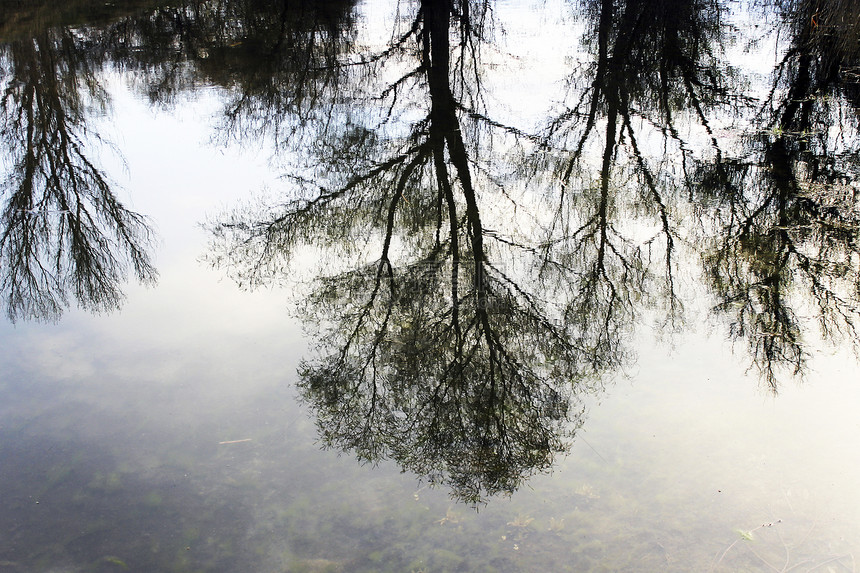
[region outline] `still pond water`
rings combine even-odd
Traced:
[[[857,571],[860,553],[860,389],[854,327],[860,308],[858,107],[860,103],[860,6],[836,0],[759,3],[685,2],[291,3],[234,1],[128,5],[72,3],[60,13],[39,4],[0,3],[3,166],[0,286],[8,319],[0,325],[0,572],[698,571]]]

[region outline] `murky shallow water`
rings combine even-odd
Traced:
[[[297,401],[297,366],[317,345],[291,311],[291,292],[270,287],[247,293],[199,260],[209,238],[198,223],[227,209],[250,190],[279,184],[265,153],[208,144],[218,97],[205,92],[167,110],[152,110],[114,83],[114,112],[101,131],[113,131],[127,165],[127,175],[106,156],[108,168],[125,188],[132,208],[150,217],[159,235],[157,288],[129,285],[121,312],[95,316],[73,309],[57,323],[2,323],[0,338],[0,571],[611,571],[723,571],[756,570],[855,571],[860,553],[860,473],[857,362],[850,352],[818,346],[807,378],[782,384],[778,397],[769,393],[742,353],[731,349],[722,327],[701,318],[699,327],[671,336],[644,327],[631,337],[637,360],[607,381],[604,393],[589,399],[585,425],[549,474],[534,476],[510,496],[495,496],[476,508],[452,500],[445,487],[433,488],[388,460],[373,466],[320,447],[312,410]]]

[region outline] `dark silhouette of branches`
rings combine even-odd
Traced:
[[[715,213],[719,232],[703,261],[719,303],[715,309],[731,318],[730,335],[746,341],[753,361],[770,389],[777,391],[781,372],[803,373],[806,361],[804,334],[809,330],[801,316],[811,314],[817,317],[820,332],[827,340],[845,335],[856,344],[860,279],[857,267],[860,214],[855,190],[850,187],[860,173],[856,147],[846,146],[845,130],[856,130],[837,109],[843,98],[850,101],[853,92],[846,85],[844,72],[857,64],[857,46],[844,46],[835,21],[842,18],[836,2],[795,2],[783,5],[785,29],[791,41],[785,56],[774,71],[773,88],[762,109],[762,122],[769,128],[747,135],[745,156],[724,160],[702,170],[702,190],[720,203]],[[856,123],[855,112],[848,113]]]
[[[465,109],[475,106],[480,88],[467,80],[478,53],[475,36],[481,26],[467,26],[465,18],[475,16],[475,6],[422,1],[398,43],[416,42],[400,74],[379,89],[390,105],[425,105],[426,115],[412,122],[406,134],[394,138],[383,128],[372,129],[357,116],[315,132],[314,172],[325,173],[325,184],[296,175],[291,198],[278,207],[238,213],[211,226],[215,240],[212,261],[234,270],[240,283],[264,284],[289,271],[292,253],[299,246],[314,245],[341,256],[355,255],[355,244],[376,246],[378,255],[361,265],[351,264],[320,277],[301,314],[315,325],[321,354],[302,365],[300,386],[317,413],[321,434],[330,446],[352,451],[367,462],[389,458],[432,481],[449,485],[455,497],[475,503],[497,493],[513,491],[527,476],[546,469],[578,423],[582,410],[571,407],[584,388],[598,388],[591,365],[611,366],[613,360],[596,360],[593,348],[580,347],[561,313],[519,276],[492,262],[495,251],[503,245],[523,249],[486,228],[481,213],[481,186],[487,182],[478,166],[480,150],[463,121],[494,127],[502,126]],[[407,92],[424,96],[411,103],[402,99]],[[364,58],[376,67],[387,63],[380,59]]]
[[[592,345],[621,354],[620,343],[648,293],[661,293],[658,300],[649,301],[664,311],[668,325],[680,319],[681,303],[676,289],[675,262],[677,231],[672,209],[691,183],[687,165],[694,153],[679,133],[678,122],[693,120],[711,141],[715,156],[721,155],[707,112],[738,101],[729,86],[733,71],[718,58],[725,32],[720,24],[722,8],[718,2],[636,3],[638,2],[585,2],[583,11],[591,26],[585,41],[595,60],[569,79],[575,102],[550,121],[547,130],[547,146],[554,149],[546,169],[553,175],[547,183],[552,192],[545,200],[553,216],[545,224],[546,236],[542,246],[541,275],[566,286],[572,301],[566,316],[582,325],[581,332],[595,331]],[[652,136],[643,126],[662,136],[664,153],[672,143],[681,166],[680,178],[670,174],[662,159],[654,160],[639,142]],[[645,242],[633,239],[635,226],[653,225],[657,233]],[[663,270],[654,272],[649,259],[655,247],[662,251]]]
[[[142,282],[153,282],[157,274],[149,259],[150,231],[143,217],[126,209],[114,194],[104,173],[87,155],[87,143],[98,136],[87,131],[87,107],[101,108],[107,105],[106,96],[95,78],[94,62],[77,46],[75,37],[66,28],[45,32],[30,42],[14,42],[3,47],[2,59],[8,71],[0,103],[0,136],[4,144],[4,160],[8,166],[2,188],[3,206],[0,215],[0,287],[6,300],[6,311],[11,320],[23,318],[56,319],[73,299],[82,307],[92,310],[116,309],[122,298],[121,287],[129,270]]]

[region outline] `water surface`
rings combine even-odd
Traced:
[[[860,548],[856,318],[858,309],[857,8],[839,1],[768,6],[614,3],[434,5],[237,3],[141,4],[133,8],[71,6],[65,13],[5,4],[2,23],[3,139],[2,291],[8,319],[0,328],[0,571],[855,571]]]

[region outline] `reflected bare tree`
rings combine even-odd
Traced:
[[[2,211],[0,217],[0,285],[9,319],[57,319],[73,298],[82,308],[97,311],[117,308],[123,296],[121,287],[130,271],[142,282],[151,283],[157,277],[148,255],[151,233],[143,217],[125,208],[113,192],[105,174],[89,156],[87,147],[99,137],[87,128],[88,114],[101,112],[108,105],[107,96],[95,76],[100,61],[80,45],[80,38],[67,28],[55,28],[26,41],[16,41],[0,46],[0,60],[4,72],[0,105],[0,137],[3,143]]]

